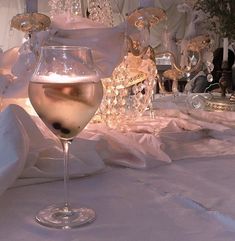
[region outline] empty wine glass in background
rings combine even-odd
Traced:
[[[69,174],[68,170],[69,160],[69,145],[79,132],[81,132],[91,119],[100,105],[103,94],[103,87],[92,60],[91,50],[85,47],[73,46],[43,46],[41,50],[39,61],[35,71],[29,84],[29,96],[31,103],[38,115],[45,124],[59,139],[62,145],[64,153],[64,203],[61,205],[51,205],[38,212],[36,219],[40,224],[51,227],[63,229],[68,229],[80,226],[95,220],[95,214],[94,210],[87,208],[81,208],[71,207],[69,202],[68,189]]]

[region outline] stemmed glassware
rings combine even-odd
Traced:
[[[64,203],[61,205],[51,205],[38,212],[36,219],[40,224],[50,227],[62,229],[68,229],[80,226],[93,221],[95,218],[95,214],[94,210],[87,208],[79,208],[71,207],[69,200],[68,190],[69,172],[69,145],[79,132],[81,132],[91,119],[100,105],[103,94],[103,87],[92,60],[91,50],[85,47],[73,46],[43,46],[41,50],[39,61],[35,71],[29,84],[29,98],[34,108],[38,115],[45,124],[59,139],[62,145],[64,153]]]

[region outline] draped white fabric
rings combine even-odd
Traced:
[[[152,47],[159,47],[159,50],[164,49],[164,45],[160,44],[165,40],[163,39],[164,35],[163,34],[166,29],[168,33],[173,33],[177,39],[179,39],[183,38],[185,32],[186,20],[186,13],[181,13],[177,11],[177,4],[182,3],[182,0],[156,0],[152,1],[146,0],[148,1],[142,0],[131,0],[127,1],[123,0],[112,0],[113,2],[113,7],[115,10],[115,5],[119,6],[118,10],[121,11],[121,15],[124,16],[128,13],[132,12],[132,11],[141,6],[146,6],[148,2],[152,6],[161,8],[165,10],[167,15],[167,21],[165,21],[161,22],[152,28],[151,29],[151,37],[150,41]],[[146,2],[146,5],[143,3]]]
[[[166,41],[162,38],[167,35],[163,34],[166,29],[168,33],[173,33],[177,39],[183,38],[185,32],[186,20],[186,13],[182,13],[178,12],[176,6],[183,1],[181,0],[124,0],[111,0],[113,8],[114,14],[114,20],[115,24],[121,23],[125,17],[127,13],[129,13],[140,6],[144,6],[153,5],[157,7],[161,8],[165,10],[168,16],[168,20],[159,24],[151,29],[151,46],[160,48],[158,50],[164,49],[164,45],[160,45],[162,41]],[[17,46],[21,45],[23,36],[24,34],[17,30],[10,30],[10,22],[11,18],[17,14],[21,13],[25,11],[25,0],[9,0],[11,1],[0,0],[0,12],[1,26],[5,26],[0,29],[0,47],[4,50]],[[49,15],[49,8],[47,0],[39,0],[38,3],[38,11]]]

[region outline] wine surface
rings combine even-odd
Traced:
[[[95,113],[99,106],[102,99],[103,93],[102,82],[91,82],[83,83],[85,82],[69,83],[50,83],[30,82],[29,87],[29,97],[32,105],[39,116],[49,129],[57,136],[61,139],[70,140],[74,138],[88,123]]]

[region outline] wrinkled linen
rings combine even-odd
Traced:
[[[11,98],[18,98],[27,97],[27,90],[28,84],[36,67],[41,46],[47,45],[80,46],[87,47],[91,49],[95,68],[100,78],[106,78],[111,76],[114,69],[122,62],[123,58],[127,51],[127,45],[125,39],[127,34],[140,34],[140,31],[134,26],[130,26],[124,23],[121,24],[115,27],[107,27],[98,23],[95,23],[88,19],[77,16],[71,19],[62,14],[52,18],[52,23],[49,29],[45,31],[36,32],[31,35],[30,42],[28,41],[24,42],[21,46],[14,47],[0,54],[0,82],[1,90],[7,86],[8,90],[4,93],[4,97]]]
[[[234,189],[235,175],[234,177],[235,166],[234,157],[217,157],[215,158],[205,158],[193,160],[189,159],[174,162],[170,165],[148,169],[147,171],[128,168],[107,167],[102,173],[81,179],[74,179],[70,182],[71,200],[73,207],[84,205],[94,208],[97,214],[97,219],[91,225],[73,230],[56,230],[43,227],[34,221],[35,212],[50,204],[60,202],[63,190],[63,182],[54,182],[41,185],[30,185],[8,190],[1,198],[1,205],[0,234],[1,240],[21,241],[26,240],[43,241],[47,240],[68,241],[75,241],[79,240],[86,241],[235,241],[235,213],[234,206],[235,200]]]
[[[0,69],[6,67],[11,70],[12,74],[20,79],[25,75],[29,75],[30,78],[37,62],[41,46],[49,45],[70,46],[82,46],[91,49],[94,65],[100,78],[107,78],[112,76],[113,71],[123,60],[128,51],[127,36],[136,36],[139,41],[141,40],[141,31],[139,31],[137,27],[127,22],[120,23],[119,25],[112,27],[108,27],[99,23],[96,23],[88,19],[77,16],[72,18],[68,18],[68,15],[61,14],[52,18],[52,22],[49,29],[42,31],[33,33],[30,40],[31,49],[29,49],[29,43],[25,42],[20,48],[13,48],[7,51],[2,55],[0,55]],[[148,47],[149,42],[146,43]]]
[[[235,114],[232,112],[212,112],[198,111],[180,107],[177,109],[177,102],[174,109],[164,109],[157,107],[162,104],[159,100],[159,104],[155,103],[155,118],[151,119],[147,114],[134,122],[126,124],[126,131],[112,130],[106,127],[105,124],[89,124],[87,128],[81,132],[71,145],[70,161],[71,169],[71,176],[77,177],[91,174],[103,169],[105,165],[115,165],[133,168],[149,168],[169,164],[173,161],[192,158],[214,157],[231,155],[235,155],[235,149],[231,147],[235,144],[235,132],[234,128]],[[27,183],[41,182],[63,177],[63,156],[60,144],[57,139],[51,134],[38,117],[34,116],[34,122],[26,111],[17,105],[10,105],[0,114],[1,138],[1,149],[0,166],[1,177],[0,193],[12,185],[17,178],[20,178],[16,185]],[[166,100],[165,105],[169,104]],[[172,108],[172,99],[170,104]]]
[[[0,138],[1,142],[0,149],[0,193],[1,193],[14,183],[17,178],[27,178],[28,183],[34,183],[34,178],[38,178],[42,181],[63,177],[63,154],[60,145],[56,139],[42,131],[38,127],[27,113],[20,107],[16,105],[9,105],[4,111],[0,113]],[[70,174],[71,177],[77,177],[91,174],[100,170],[103,169],[104,165],[95,149],[96,141],[90,140],[80,140],[79,137],[71,147],[70,162],[71,169]],[[74,144],[76,148],[73,147]]]
[[[149,119],[149,117],[144,117],[128,126],[128,132],[124,133],[120,133],[114,130],[108,130],[104,128],[99,128],[99,136],[101,132],[104,138],[109,144],[107,148],[116,151],[120,150],[120,153],[127,157],[126,152],[132,155],[125,161],[121,160],[115,161],[116,164],[137,168],[147,168],[174,161],[189,158],[211,157],[231,155],[235,154],[235,150],[231,147],[235,141],[235,131],[232,127],[232,118],[235,118],[234,113],[230,113],[226,116],[231,117],[231,121],[229,125],[225,125],[230,121],[224,119],[225,124],[218,123],[212,123],[216,121],[216,116],[220,121],[223,117],[223,113],[206,113],[212,116],[202,121],[188,115],[179,111],[162,110],[158,112],[158,116],[153,120]],[[109,158],[106,162],[110,163],[114,163],[113,159]],[[199,116],[203,117],[199,111],[198,114]],[[132,156],[135,152],[139,154],[137,155]]]

